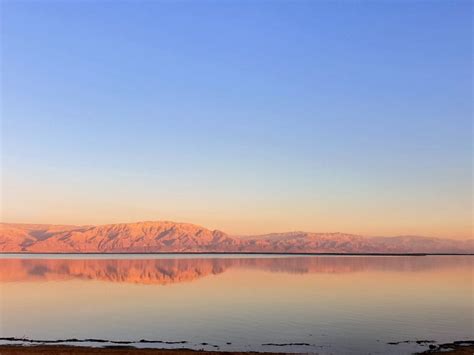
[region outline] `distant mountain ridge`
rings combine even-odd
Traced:
[[[51,252],[82,253],[93,252],[102,253],[125,252],[135,253],[172,252],[252,252],[297,253],[474,253],[474,239],[459,240],[412,236],[382,237],[369,237],[340,233],[317,233],[299,232],[277,233],[255,236],[233,237],[221,231],[207,229],[197,225],[164,221],[87,226],[78,226],[0,223],[0,252]]]

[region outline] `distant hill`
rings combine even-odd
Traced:
[[[233,237],[221,231],[207,229],[197,225],[164,221],[91,226],[75,226],[2,223],[0,229],[0,252],[69,252],[73,253],[90,252],[110,253],[116,252],[263,252],[300,253],[469,253],[474,253],[474,240],[459,240],[411,236],[381,237],[366,237],[357,235],[338,233],[314,233],[300,232],[278,233],[257,236]]]

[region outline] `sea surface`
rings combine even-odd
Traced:
[[[109,341],[131,341],[136,347],[185,348],[217,350],[302,352],[326,354],[400,354],[426,350],[430,343],[416,344],[417,339],[442,343],[474,338],[474,256],[308,256],[268,255],[176,255],[0,255],[0,336],[38,340],[68,340],[69,344],[101,346],[115,344]],[[0,343],[34,343],[4,338]]]

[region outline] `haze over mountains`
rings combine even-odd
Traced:
[[[267,252],[294,253],[474,253],[474,240],[458,240],[412,236],[380,237],[369,237],[340,233],[316,233],[300,232],[278,233],[257,236],[233,237],[221,231],[208,229],[191,224],[160,221],[92,226],[75,226],[2,223],[0,231],[0,252],[62,252],[71,253],[94,252],[104,253],[123,252]]]

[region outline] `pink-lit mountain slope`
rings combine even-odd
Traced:
[[[196,225],[163,221],[158,222],[145,222],[91,226],[77,226],[12,224],[2,223],[0,229],[0,252],[98,252],[102,253],[123,252],[256,252],[313,253],[474,253],[474,240],[457,240],[411,236],[385,237],[368,237],[339,233],[311,233],[301,232],[279,233],[241,238],[230,236],[223,232],[216,230],[212,231]]]

